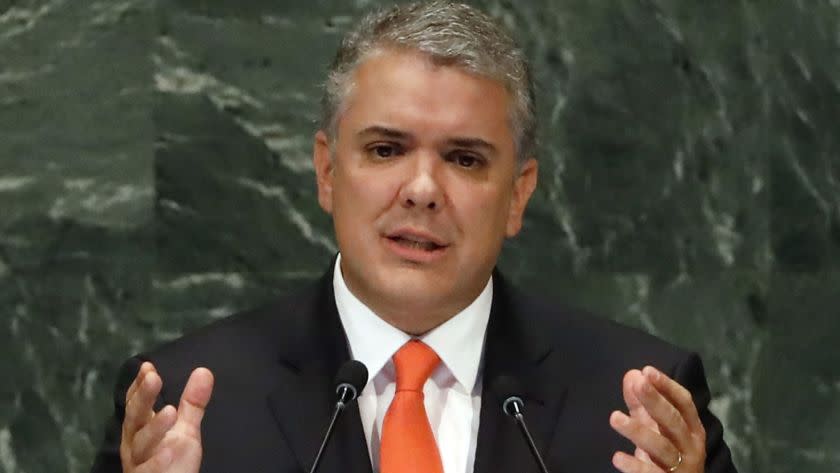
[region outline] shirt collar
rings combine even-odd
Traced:
[[[473,390],[477,379],[492,301],[493,287],[491,277],[482,292],[469,306],[444,323],[418,338],[434,350],[458,382],[469,392]],[[351,293],[344,280],[340,269],[341,255],[339,254],[334,268],[333,285],[337,309],[349,344],[352,357],[364,363],[370,374],[371,380],[383,369],[396,351],[412,337],[389,324],[383,320]]]

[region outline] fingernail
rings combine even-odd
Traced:
[[[619,454],[614,455],[613,459],[613,463],[616,468],[623,470],[629,467],[629,462],[625,455],[619,453]]]
[[[650,367],[651,377],[652,375],[653,380],[657,381],[660,380],[661,374],[661,372],[655,368],[654,367]]]
[[[172,416],[174,417],[176,415],[177,411],[175,407],[171,405],[165,405],[159,412],[165,416]]]
[[[616,411],[613,416],[614,423],[619,426],[624,426],[628,424],[629,423],[629,419],[627,415],[622,412],[618,411]]]

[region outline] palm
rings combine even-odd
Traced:
[[[208,369],[199,368],[193,371],[183,391],[177,411],[170,405],[155,413],[151,408],[162,387],[162,381],[151,363],[144,363],[135,381],[129,389],[127,396],[126,416],[123,422],[123,435],[120,449],[123,470],[127,473],[198,473],[202,459],[201,422],[211,395],[214,381],[212,373]]]
[[[624,400],[630,415],[615,410],[609,419],[613,429],[637,446],[632,456],[620,451],[613,455],[613,466],[625,473],[645,471],[674,471],[678,468],[686,472],[704,472],[706,442],[704,429],[691,393],[685,387],[653,367],[647,366],[642,370],[631,370],[626,373],[622,384]]]
[[[190,429],[178,428],[181,427],[177,424],[173,429],[166,433],[161,443],[161,446],[170,448],[173,455],[173,461],[167,470],[168,473],[197,473],[200,468],[202,456],[202,447],[200,437],[191,432],[185,431]]]

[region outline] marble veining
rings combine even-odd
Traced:
[[[339,37],[362,12],[386,0],[300,2],[205,0],[32,1],[0,3],[0,321],[0,472],[86,472],[101,437],[116,372],[123,358],[234,312],[287,292],[320,275],[336,249],[330,219],[318,207],[310,155],[321,82]],[[726,436],[741,472],[840,471],[840,350],[840,166],[840,29],[840,4],[834,0],[758,2],[536,0],[525,2],[475,0],[511,27],[534,64],[541,121],[540,184],[521,236],[506,243],[500,268],[522,286],[644,330],[702,354],[713,396],[712,407],[726,425]]]

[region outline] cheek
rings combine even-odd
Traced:
[[[351,221],[355,220],[375,218],[387,209],[391,205],[398,190],[398,186],[394,180],[380,174],[375,175],[361,171],[345,172],[336,178],[334,205],[339,218],[344,218]],[[366,223],[370,223],[369,219]]]
[[[460,206],[456,203],[453,207],[463,230],[478,242],[485,244],[501,239],[506,231],[509,212],[508,201],[495,190],[478,189],[472,187],[459,194]]]

